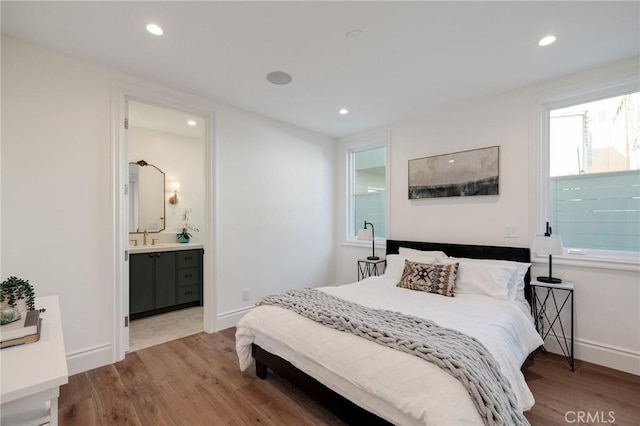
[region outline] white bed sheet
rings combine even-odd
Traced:
[[[344,332],[333,330],[286,309],[273,306],[260,306],[245,315],[237,325],[236,346],[242,371],[251,365],[251,344],[255,343],[264,349],[287,360],[299,369],[360,406],[397,425],[471,425],[483,423],[463,385],[440,368],[419,358],[378,344]],[[520,302],[509,302],[479,295],[462,294],[452,298],[399,288],[395,286],[397,280],[383,277],[368,278],[353,284],[317,289],[325,292],[370,307],[391,310],[432,320],[444,327],[455,329],[478,339],[494,356],[514,389],[523,411],[533,407],[534,399],[519,368],[529,353],[543,343],[533,326],[531,316]]]

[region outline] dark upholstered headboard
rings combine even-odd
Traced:
[[[426,242],[391,240],[387,240],[386,254],[398,254],[400,247],[431,251],[441,251],[452,257],[487,259],[496,259],[530,263],[530,248],[522,248],[491,246],[467,245],[457,244]],[[530,271],[528,271],[525,277],[525,295],[528,301],[531,302],[530,281]]]

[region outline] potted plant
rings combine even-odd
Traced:
[[[185,208],[183,214],[182,226],[182,230],[180,233],[176,234],[177,238],[180,243],[188,243],[193,235],[188,231],[196,232],[200,232],[197,226],[190,222],[188,215],[192,212],[192,208]]]
[[[186,228],[183,228],[181,232],[177,234],[176,233],[179,242],[182,243],[187,243],[189,242],[191,237],[192,237],[192,234],[189,233]]]
[[[0,284],[0,326],[17,320],[21,318],[21,313],[34,309],[34,302],[35,294],[33,286],[26,280],[15,277],[10,277]]]

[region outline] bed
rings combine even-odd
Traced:
[[[257,375],[265,380],[268,368],[310,393],[316,400],[329,406],[346,421],[371,424],[423,425],[434,424],[483,424],[482,420],[467,390],[460,382],[437,366],[411,355],[320,324],[281,307],[263,305],[255,308],[237,324],[236,345],[241,369],[245,370],[255,361]],[[526,412],[535,402],[520,370],[525,358],[543,343],[534,328],[529,306],[529,249],[518,248],[387,240],[388,269],[382,277],[371,277],[353,284],[318,288],[321,292],[376,309],[384,309],[433,320],[444,327],[454,329],[478,339],[496,359],[504,376],[514,389],[520,409]],[[502,289],[492,283],[486,295],[483,289],[465,292],[463,285],[454,298],[396,287],[399,272],[405,260],[420,262],[431,260],[466,265],[465,277],[469,277],[469,271],[491,264],[491,271],[497,270],[494,264],[514,264],[518,270],[509,280],[518,279],[517,288]],[[432,254],[438,252],[445,254],[447,258]],[[500,297],[494,297],[493,290],[500,292]],[[500,270],[512,271],[511,265]]]

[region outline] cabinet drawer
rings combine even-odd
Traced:
[[[199,264],[199,258],[201,255],[201,250],[184,250],[182,251],[177,251],[178,261],[178,268],[182,268],[197,267]]]
[[[198,285],[191,285],[193,286],[180,287],[178,290],[178,304],[186,303],[196,301],[200,299],[199,294],[199,290]]]
[[[178,269],[178,286],[186,286],[195,285],[200,283],[199,268],[187,268],[185,269]]]

